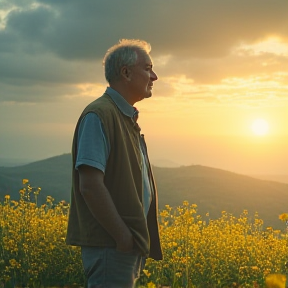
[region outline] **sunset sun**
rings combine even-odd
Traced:
[[[267,121],[263,119],[257,119],[252,123],[251,128],[254,134],[259,136],[263,136],[267,134],[269,130],[269,125]]]

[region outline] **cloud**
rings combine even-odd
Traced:
[[[232,47],[242,42],[252,43],[269,35],[278,35],[282,37],[288,37],[287,27],[288,23],[286,12],[288,8],[288,3],[284,1],[273,2],[269,0],[240,1],[220,0],[193,1],[189,0],[171,1],[156,1],[152,0],[142,1],[127,0],[119,1],[92,1],[88,0],[76,1],[63,1],[41,0],[37,5],[30,9],[20,9],[12,11],[8,14],[6,27],[7,31],[17,34],[26,45],[32,42],[36,45],[40,44],[45,48],[63,58],[74,59],[98,59],[102,57],[108,47],[113,44],[120,38],[142,38],[153,43],[153,49],[157,54],[168,53],[182,53],[196,57],[216,57],[227,55]]]
[[[253,44],[275,35],[287,44],[288,34],[287,1],[255,0],[232,1],[228,0],[181,0],[177,1],[155,0],[138,1],[130,0],[115,1],[67,0],[58,1],[52,0],[27,1],[15,0],[2,0],[1,5],[2,13],[1,19],[3,28],[0,32],[0,101],[46,101],[55,100],[68,95],[77,95],[80,85],[105,85],[101,61],[107,49],[121,38],[141,38],[151,43],[156,72],[160,75],[159,86],[163,89],[156,95],[174,95],[179,83],[166,81],[183,75],[194,85],[198,85],[198,97],[202,96],[205,85],[220,85],[227,78],[253,77],[257,75],[264,77],[269,71],[270,79],[287,68],[287,55],[278,55],[271,53],[258,54],[243,48],[243,44]]]
[[[253,51],[247,51],[243,50],[241,54],[237,51],[228,55],[225,57],[210,59],[189,58],[189,59],[181,58],[181,56],[173,57],[164,65],[156,66],[157,72],[164,76],[168,76],[172,73],[175,75],[185,75],[189,78],[193,79],[195,83],[202,84],[219,84],[224,79],[230,77],[245,77],[260,74],[272,74],[276,72],[284,71],[287,72],[288,59],[288,55],[278,55],[271,53],[261,53],[260,55],[256,55]]]
[[[82,62],[74,61],[68,61],[54,57],[50,54],[34,55],[28,54],[24,55],[21,53],[2,53],[0,56],[1,65],[0,76],[0,82],[12,83],[17,84],[25,81],[27,84],[40,83],[78,83],[84,81],[95,81],[95,77],[100,81],[104,80],[103,69],[100,62],[92,62],[83,64]]]
[[[62,97],[67,96],[80,95],[80,90],[76,87],[81,83],[99,83],[106,84],[102,66],[100,62],[82,63],[78,61],[69,61],[57,58],[50,54],[35,55],[29,54],[24,54],[19,52],[15,53],[7,53],[0,53],[0,61],[1,65],[0,74],[0,101],[40,102],[47,101],[54,101]]]

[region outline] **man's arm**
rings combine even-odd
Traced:
[[[86,165],[80,165],[78,169],[79,173],[80,191],[83,196],[88,207],[92,214],[95,218],[100,224],[113,238],[116,242],[117,250],[125,252],[131,251],[133,248],[133,237],[129,229],[118,213],[107,188],[104,183],[104,173],[100,170],[96,168]]]

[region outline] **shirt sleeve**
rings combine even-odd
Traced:
[[[76,161],[75,168],[76,170],[81,165],[87,165],[99,169],[105,174],[105,170],[110,148],[109,147],[100,118],[94,113],[88,113],[81,121],[78,132],[78,148]]]

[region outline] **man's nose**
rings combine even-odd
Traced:
[[[153,71],[151,71],[150,78],[152,81],[156,81],[158,78],[157,74]]]

